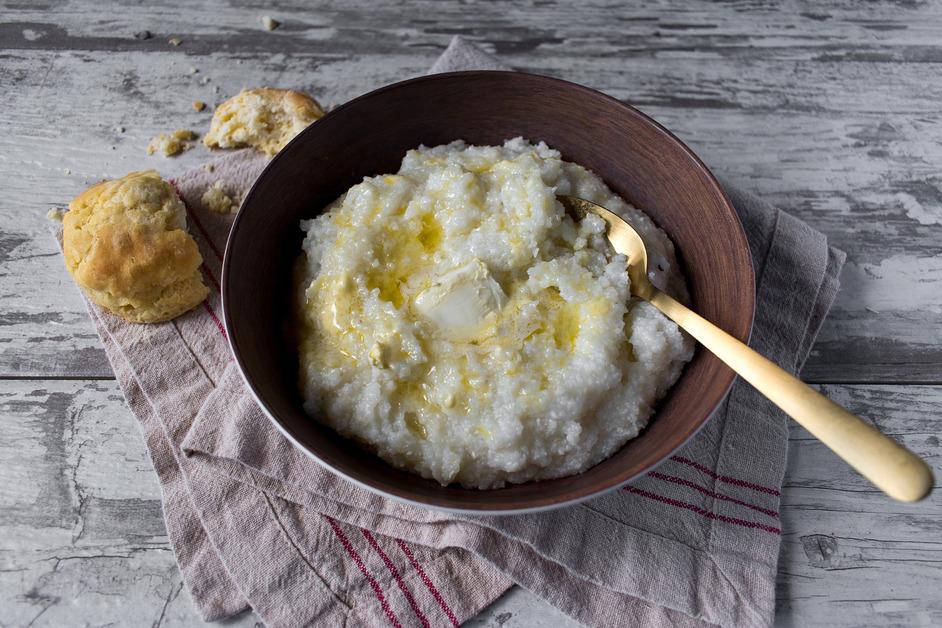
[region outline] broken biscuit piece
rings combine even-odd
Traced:
[[[209,293],[200,273],[202,259],[195,241],[186,231],[186,209],[172,186],[161,178],[156,171],[132,172],[121,179],[100,182],[73,199],[63,219],[63,252],[68,271],[91,300],[102,307],[131,322],[148,323],[170,320],[200,304]]]
[[[233,213],[239,208],[239,202],[226,192],[225,186],[221,180],[217,180],[213,184],[205,190],[201,196],[201,202],[206,208],[214,212],[224,214]]]
[[[272,156],[278,152],[292,139],[309,125],[324,115],[322,107],[312,97],[296,91],[267,88],[245,90],[217,107],[213,116],[210,130],[204,138],[204,144],[211,148],[233,148],[251,146]]]
[[[190,130],[184,129],[180,129],[168,134],[161,134],[151,139],[146,149],[148,156],[156,153],[160,153],[167,157],[177,155],[191,148],[193,146],[187,142],[197,139],[196,133]]]

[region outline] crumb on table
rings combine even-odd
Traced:
[[[193,109],[198,112],[203,111],[206,107],[206,103],[200,100],[195,100],[192,104]]]
[[[272,18],[266,15],[261,18],[262,23],[265,29],[269,31],[272,31],[279,27],[281,23],[279,21]]]
[[[197,134],[191,130],[183,129],[179,129],[169,134],[160,134],[153,138],[149,143],[146,150],[148,155],[156,153],[160,153],[166,156],[175,156],[193,147],[188,142],[197,139]]]
[[[46,215],[48,219],[53,220],[61,223],[66,212],[67,211],[54,207],[49,209]]]

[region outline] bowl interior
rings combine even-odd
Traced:
[[[310,218],[363,177],[397,171],[404,153],[420,144],[431,146],[462,139],[472,144],[497,144],[517,136],[548,143],[567,159],[592,169],[617,193],[650,215],[675,243],[697,311],[738,338],[747,339],[754,311],[754,280],[748,245],[734,210],[708,170],[679,140],[637,110],[591,89],[547,77],[508,72],[463,72],[419,78],[388,86],[343,105],[304,131],[271,162],[248,194],[232,228],[225,255],[222,288],[225,320],[232,348],[245,379],[261,404],[288,437],[323,463],[352,480],[392,496],[433,507],[492,512],[544,508],[568,503],[620,486],[670,455],[707,420],[730,387],[734,374],[708,352],[699,349],[642,434],[605,461],[577,476],[522,484],[485,492],[445,486],[393,468],[304,414],[297,386],[297,359],[290,342],[291,267],[301,250],[300,219]]]

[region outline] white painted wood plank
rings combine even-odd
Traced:
[[[255,52],[271,48],[277,42],[307,41],[323,50],[335,47],[372,51],[425,44],[430,37],[447,38],[456,33],[485,40],[506,55],[525,54],[539,47],[553,53],[565,48],[578,57],[644,51],[685,53],[695,49],[689,42],[714,48],[747,49],[743,56],[785,48],[818,48],[840,58],[843,50],[888,47],[935,46],[939,29],[939,5],[903,0],[873,3],[864,0],[817,3],[812,11],[800,3],[737,2],[719,6],[707,0],[694,0],[669,6],[655,0],[644,0],[614,4],[595,0],[582,3],[576,12],[568,2],[556,0],[533,0],[502,4],[446,2],[431,0],[381,1],[360,0],[322,3],[314,9],[302,0],[279,2],[277,7],[250,7],[243,3],[213,2],[198,6],[179,0],[113,11],[84,1],[57,6],[55,20],[51,20],[43,3],[9,2],[10,32],[18,34],[22,48],[116,48],[167,45],[161,36],[150,42],[134,42],[131,34],[146,27],[158,35],[192,35],[183,42],[197,48],[208,43],[223,43],[227,49]],[[265,32],[259,19],[264,12],[274,15],[283,22],[279,31]],[[378,39],[365,36],[386,31],[396,31],[397,39]],[[865,58],[875,62],[892,56],[873,54]]]
[[[311,90],[327,104],[423,71],[454,34],[464,34],[518,67],[576,80],[630,101],[674,129],[718,171],[805,219],[850,253],[843,291],[803,374],[815,381],[942,382],[940,258],[942,124],[938,111],[942,4],[912,2],[791,4],[686,2],[681,4],[585,2],[574,15],[570,4],[549,0],[504,4],[414,1],[385,3],[356,1],[311,8],[299,2],[279,3],[278,9],[178,3],[108,10],[95,3],[7,3],[0,13],[0,84],[6,105],[0,112],[0,324],[0,376],[110,376],[110,369],[56,254],[43,215],[97,179],[155,165],[170,176],[206,158],[196,150],[175,161],[144,157],[149,136],[178,126],[205,127],[208,116],[188,109],[193,98],[212,102],[243,87],[269,83]],[[65,623],[195,623],[163,536],[158,493],[136,429],[111,382],[7,382],[0,383],[5,436],[0,451],[0,607],[14,609],[4,621],[53,625]],[[785,495],[779,622],[783,625],[939,624],[939,501],[907,508],[886,501],[796,428]],[[868,415],[930,460],[938,471],[938,387],[835,386],[828,393]],[[487,626],[556,624],[558,615],[529,594],[515,589],[478,618]],[[285,22],[275,33],[262,32],[258,19],[264,11]],[[131,35],[145,27],[159,36],[141,43]],[[178,49],[165,43],[171,33],[185,40]]]
[[[819,175],[805,174],[803,193],[797,179],[809,166],[793,167],[790,184],[746,172],[756,168],[754,153],[742,152],[736,143],[728,141],[727,154],[712,158],[713,163],[729,164],[721,170],[750,187],[795,185],[788,195],[771,188],[767,196],[797,211],[850,252],[843,292],[806,370],[806,377],[819,382],[844,378],[859,380],[910,379],[925,381],[937,378],[942,367],[942,349],[933,330],[942,325],[942,310],[937,225],[924,225],[909,216],[913,202],[926,213],[938,207],[925,200],[923,205],[910,193],[885,191],[878,180],[885,176],[886,160],[846,156],[842,169],[854,173],[855,201],[866,211],[855,210],[840,190],[807,189]],[[59,206],[96,179],[118,176],[133,168],[157,167],[170,175],[209,157],[201,147],[177,160],[145,157],[141,149],[151,135],[174,126],[205,127],[208,116],[187,112],[190,100],[201,96],[198,89],[174,102],[175,110],[147,123],[133,121],[125,114],[95,125],[98,130],[79,127],[66,137],[37,135],[30,137],[31,162],[0,164],[0,173],[10,182],[11,199],[2,200],[11,217],[2,228],[6,260],[0,282],[5,309],[3,321],[10,336],[0,350],[0,366],[7,375],[107,375],[109,371],[77,297],[55,254],[44,215],[46,207]],[[800,130],[804,126],[821,126],[812,115],[799,120],[773,121],[758,119],[751,122],[757,147],[791,138],[788,148],[778,148],[778,159],[795,161],[801,152],[813,150],[835,162],[835,150],[819,145],[819,133]],[[729,137],[734,130],[722,128],[722,113],[700,114],[702,126]],[[102,134],[100,149],[110,151],[101,159],[83,143],[81,132]],[[150,79],[144,89],[156,93],[177,78],[169,69],[165,76]],[[912,127],[906,137],[912,146],[934,142]],[[59,61],[63,75],[81,73],[81,61]],[[901,188],[925,175],[906,171]],[[23,134],[30,133],[35,121],[21,121]],[[406,75],[410,70],[404,62],[393,74]],[[848,135],[859,131],[859,123],[843,128]],[[111,130],[119,125],[129,129],[122,135]],[[345,65],[334,72],[345,75],[352,69]],[[658,116],[669,123],[670,111]],[[63,151],[63,142],[78,146]],[[180,124],[166,125],[168,117]],[[825,213],[819,205],[832,205]],[[45,190],[38,199],[34,190]],[[261,68],[257,81],[267,72]]]
[[[4,617],[19,626],[47,608],[37,625],[155,621],[169,598],[167,618],[184,623],[195,621],[187,598],[178,594],[179,578],[168,546],[160,508],[159,491],[138,430],[113,381],[1,381],[0,413],[5,435],[0,444],[0,608],[11,609]],[[789,465],[782,506],[784,532],[778,585],[780,625],[898,625],[942,622],[942,495],[938,491],[923,504],[900,505],[877,493],[800,428],[791,429]],[[942,403],[942,386],[829,386],[828,394],[851,409],[874,417],[882,429],[897,437],[929,461],[938,475],[942,470],[937,409]],[[518,591],[508,594],[480,616],[474,626],[564,625],[558,613],[527,592]]]
[[[340,102],[384,83],[422,73],[453,33],[465,34],[519,67],[584,82],[639,105],[687,139],[717,171],[806,218],[850,253],[845,288],[804,373],[812,381],[942,381],[939,237],[942,203],[938,173],[941,83],[924,79],[938,72],[942,57],[934,52],[942,26],[937,5],[866,7],[862,4],[775,13],[747,4],[719,9],[699,2],[668,11],[654,2],[621,9],[587,3],[576,20],[564,19],[568,7],[552,2],[506,8],[435,3],[413,2],[402,5],[324,7],[318,10],[280,8],[285,25],[273,34],[260,30],[255,9],[240,7],[139,7],[108,13],[81,3],[51,13],[27,6],[8,12],[0,33],[0,84],[10,96],[0,120],[9,133],[0,139],[0,173],[7,186],[0,204],[0,256],[10,257],[0,271],[4,335],[0,340],[0,375],[108,376],[109,370],[75,295],[57,264],[42,216],[48,206],[63,204],[89,182],[154,165],[171,175],[206,158],[201,148],[176,160],[144,157],[143,148],[151,135],[181,125],[204,130],[210,114],[191,111],[191,100],[216,101],[246,85],[279,84],[311,90],[326,102]],[[142,43],[130,35],[145,27],[160,35]],[[165,43],[170,32],[185,40],[178,49]]]
[[[780,557],[778,585],[778,621],[783,626],[937,625],[942,622],[942,507],[942,495],[937,488],[923,503],[902,505],[883,496],[800,427],[791,424],[789,462],[782,502],[783,545]],[[826,386],[824,392],[850,409],[873,420],[881,429],[906,445],[930,463],[938,480],[942,474],[942,454],[938,439],[942,424],[938,411],[942,403],[942,387],[918,386]]]
[[[124,624],[191,625],[199,620],[186,594],[181,595],[181,578],[167,540],[161,512],[159,488],[139,431],[114,381],[102,382],[6,382],[0,386],[0,413],[4,435],[0,443],[0,606],[4,625],[35,626]],[[254,622],[242,618],[235,625],[250,625]]]
[[[477,616],[464,624],[468,628],[540,628],[544,627],[561,628],[578,628],[582,625],[550,605],[534,594],[518,586],[514,586]]]

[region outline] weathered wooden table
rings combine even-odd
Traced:
[[[908,1],[783,4],[759,2],[610,3],[543,0],[513,4],[407,0],[386,5],[350,0],[307,9],[302,2],[268,3],[235,2],[198,7],[182,1],[161,7],[51,1],[6,3],[0,12],[0,217],[0,625],[189,624],[199,622],[184,594],[164,528],[157,485],[145,448],[77,294],[58,257],[45,215],[95,181],[150,167],[173,176],[207,158],[201,148],[174,159],[145,156],[144,148],[152,135],[179,127],[206,129],[210,113],[192,110],[193,99],[215,103],[243,87],[270,85],[308,89],[325,103],[339,102],[388,82],[423,73],[454,34],[462,34],[519,68],[585,83],[631,102],[673,129],[717,171],[805,219],[848,253],[841,294],[802,375],[928,459],[939,474],[942,379],[942,3]],[[805,626],[942,624],[942,493],[918,505],[898,505],[874,490],[798,427],[794,427],[782,507],[784,532],[778,586],[780,624]],[[565,617],[524,591],[513,590],[472,624],[494,626],[564,625]],[[274,33],[261,28],[263,13],[284,22]]]

